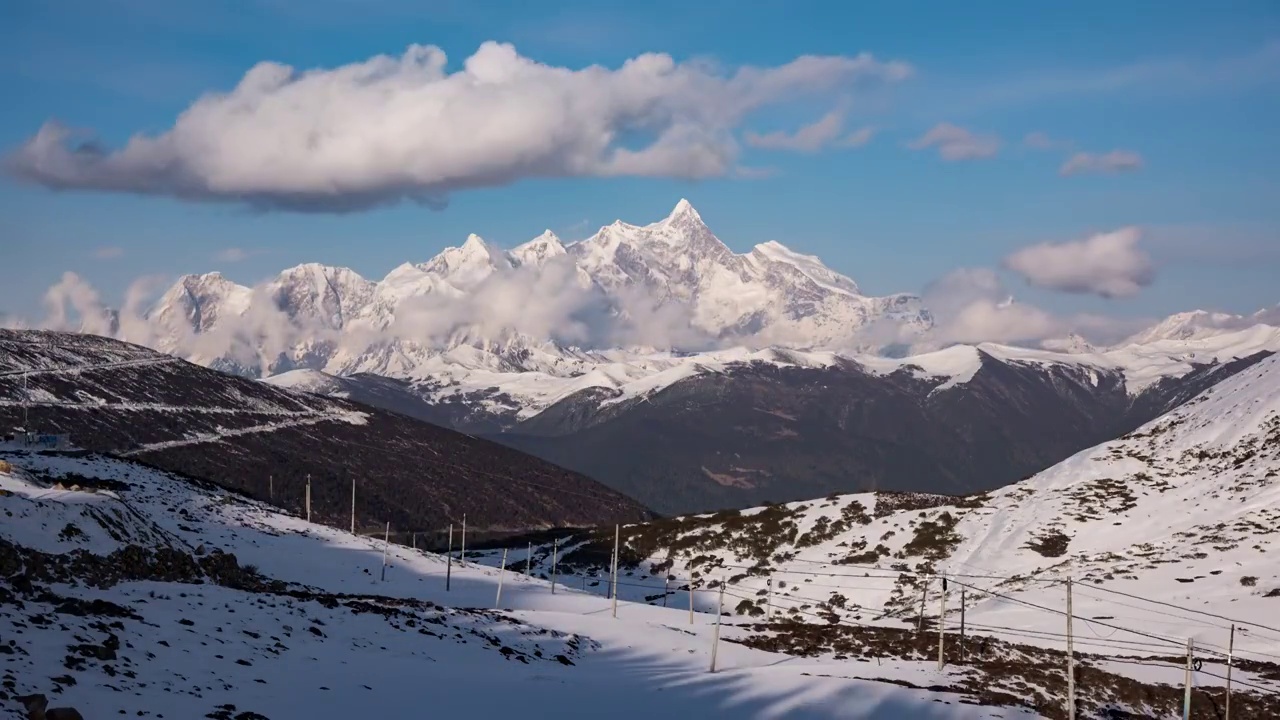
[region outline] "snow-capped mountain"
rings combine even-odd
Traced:
[[[682,199],[665,219],[644,226],[613,222],[585,240],[565,246],[550,230],[506,252],[476,235],[424,262],[401,264],[380,281],[366,280],[350,269],[308,264],[288,269],[257,290],[234,284],[218,273],[182,277],[149,313],[159,348],[205,363],[261,376],[301,366],[340,374],[396,368],[397,375],[426,377],[425,361],[463,346],[498,355],[496,361],[523,368],[524,352],[535,347],[555,356],[634,345],[705,347],[732,345],[836,349],[868,349],[857,333],[872,322],[887,322],[909,333],[927,331],[933,320],[917,296],[865,297],[854,281],[826,267],[818,258],[796,253],[774,240],[737,255],[710,230],[690,203]],[[257,358],[247,358],[246,347],[256,352]],[[570,362],[567,373],[581,370]]]

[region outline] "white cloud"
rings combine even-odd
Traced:
[[[919,138],[908,145],[909,149],[920,150],[936,147],[941,158],[948,161],[955,161],[988,158],[998,153],[1000,145],[999,138],[993,135],[978,134],[966,129],[949,123],[943,122],[935,126]]]
[[[1076,153],[1067,159],[1059,170],[1060,175],[1067,176],[1084,173],[1110,174],[1140,170],[1144,164],[1142,157],[1135,152],[1123,150],[1114,150],[1104,154],[1081,152]]]
[[[440,208],[455,191],[502,185],[530,177],[641,176],[693,179],[734,174],[738,150],[733,133],[753,111],[810,96],[847,95],[867,81],[896,82],[912,73],[907,63],[879,61],[870,56],[804,56],[775,68],[744,67],[725,75],[706,62],[677,62],[667,54],[641,54],[616,69],[592,66],[577,70],[541,64],[519,55],[511,45],[487,41],[454,72],[447,71],[445,54],[437,47],[412,45],[401,57],[380,56],[337,68],[300,71],[275,62],[259,62],[230,92],[205,94],[184,111],[171,129],[157,136],[137,135],[121,148],[110,152],[91,140],[72,146],[77,137],[66,127],[50,121],[7,159],[11,174],[52,188],[96,190],[245,203],[258,208],[332,212],[356,210],[408,200]]]
[[[125,252],[122,248],[115,246],[105,246],[95,249],[93,256],[98,259],[113,259],[121,257]]]
[[[1133,296],[1155,279],[1155,264],[1149,255],[1138,245],[1142,235],[1138,228],[1129,227],[1108,233],[1097,234],[1082,240],[1056,244],[1044,243],[1024,248],[1008,256],[1004,261],[1004,266],[1019,274],[1031,285],[1072,293],[1097,295],[1108,298]]]
[[[745,133],[744,140],[750,146],[763,149],[791,151],[813,153],[828,147],[859,147],[870,141],[875,128],[865,127],[845,134],[845,109],[839,108],[825,115],[818,120],[791,133],[776,131],[765,134],[750,132]]]
[[[219,261],[230,263],[240,262],[253,256],[263,254],[263,249],[249,249],[237,247],[228,247],[214,254],[214,258]]]

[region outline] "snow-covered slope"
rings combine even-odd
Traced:
[[[959,719],[1037,717],[1025,710],[961,704],[962,694],[923,689],[949,678],[923,663],[841,663],[793,658],[728,642],[739,632],[728,624],[718,630],[707,597],[699,597],[693,620],[686,611],[621,602],[614,619],[608,600],[560,583],[553,595],[549,582],[456,560],[312,524],[244,498],[124,461],[100,457],[9,454],[0,474],[0,632],[1,718],[22,717],[13,697],[37,691],[92,718],[117,716],[296,720],[463,715],[479,717],[598,717],[606,706],[611,717],[788,718]],[[706,673],[714,633],[721,632],[716,674]],[[123,522],[147,529],[148,534],[121,534]]]
[[[1031,646],[980,640],[987,628],[971,624],[968,656],[949,655],[949,667],[938,670],[930,636],[918,644],[860,629],[862,651],[844,648],[843,623],[827,624],[819,637],[842,648],[833,652],[804,645],[803,623],[778,622],[763,628],[733,615],[716,620],[717,591],[680,592],[665,600],[632,571],[620,578],[617,607],[601,595],[600,577],[573,576],[574,551],[561,555],[556,578],[524,575],[522,546],[508,552],[508,571],[485,566],[502,555],[470,550],[465,561],[311,524],[254,501],[119,459],[9,453],[0,469],[0,621],[5,679],[0,717],[20,717],[12,696],[38,691],[91,717],[146,716],[287,720],[432,715],[598,717],[606,706],[611,717],[788,718],[1026,718],[1062,716],[1060,659]],[[1134,664],[1138,651],[1103,659],[1081,648],[1081,718],[1102,718],[1099,699],[1120,689],[1134,692],[1111,703],[1114,708],[1142,710],[1181,698],[1176,678],[1146,678],[1161,669]],[[1243,717],[1264,706],[1248,685],[1262,686],[1275,666],[1237,666],[1233,711]],[[822,579],[811,586],[796,578],[797,594],[817,594],[842,580]],[[787,586],[770,599],[781,613],[799,602]],[[725,593],[729,609],[739,605],[746,583],[734,581]]]
[[[922,614],[937,627],[941,575],[949,584],[945,622],[948,633],[959,629],[962,588],[967,630],[1058,649],[1064,641],[1067,578],[1073,579],[1077,649],[1107,655],[1177,656],[1191,637],[1207,661],[1206,670],[1220,674],[1234,623],[1236,660],[1271,664],[1269,670],[1252,670],[1248,683],[1280,694],[1280,624],[1273,620],[1280,609],[1280,385],[1280,356],[1272,356],[1211,388],[1184,405],[1128,435],[1080,453],[1024,481],[988,493],[964,498],[912,494],[868,493],[623,527],[621,534],[630,598],[663,598],[663,591],[691,577],[698,588],[726,582],[735,614],[810,622],[916,628]],[[611,550],[613,532],[603,531],[590,540],[570,539],[562,565],[591,577]],[[1153,660],[1150,672],[1170,683],[1179,682],[1181,668]],[[792,628],[773,639],[802,647],[817,642]],[[1196,684],[1219,682],[1204,676]]]

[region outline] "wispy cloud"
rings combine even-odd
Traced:
[[[258,248],[254,248],[248,249],[236,247],[230,247],[219,251],[214,255],[214,259],[223,262],[233,263],[240,262],[256,255],[264,254],[265,250]]]
[[[1059,175],[1066,176],[1089,173],[1098,174],[1111,174],[1136,171],[1142,168],[1144,164],[1143,158],[1137,153],[1125,150],[1114,150],[1108,153],[1100,154],[1085,152],[1078,152],[1069,157],[1059,169]]]
[[[791,133],[776,131],[765,134],[760,134],[748,131],[744,136],[744,141],[750,146],[763,149],[778,150],[812,153],[831,147],[859,147],[869,142],[874,133],[874,128],[866,127],[845,133],[846,110],[842,107],[828,113],[813,123],[806,125]]]
[[[955,161],[988,158],[997,154],[1000,146],[999,138],[994,135],[979,134],[950,123],[943,122],[938,124],[907,146],[913,150],[925,150],[931,148],[936,148],[940,157],[948,161]]]
[[[1023,146],[1037,150],[1061,150],[1070,149],[1073,144],[1070,140],[1053,137],[1042,131],[1034,131],[1026,134],[1023,139]]]
[[[124,252],[123,248],[116,246],[105,246],[94,249],[93,256],[98,259],[114,259],[123,256]]]

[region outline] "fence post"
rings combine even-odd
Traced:
[[[618,563],[619,559],[620,531],[620,525],[615,525],[615,544],[612,563],[612,588],[611,592],[612,600],[612,615],[616,619],[617,603]]]
[[[453,524],[450,522],[448,532],[448,544],[447,557],[446,580],[446,592],[450,591],[451,579],[452,553]]]
[[[1192,695],[1193,671],[1193,646],[1194,642],[1192,638],[1188,638],[1187,643],[1186,668],[1185,671],[1185,690],[1184,701],[1183,720],[1189,720]]]
[[[947,591],[948,584],[945,575],[941,576],[940,610],[938,634],[938,669],[941,670],[945,667],[945,657],[944,653],[945,639],[945,611]]]
[[[1066,584],[1067,597],[1066,601],[1067,633],[1066,637],[1067,647],[1067,702],[1068,720],[1075,720],[1075,688],[1073,622],[1073,606],[1072,579],[1067,577]]]
[[[725,583],[722,578],[719,594],[718,608],[716,622],[713,634],[713,645],[711,655],[710,673],[714,673],[716,669],[716,663],[721,620],[723,612],[723,599],[725,588]]]
[[[501,598],[503,582],[503,578],[505,574],[505,570],[507,554],[507,548],[504,548],[502,558],[501,565],[499,569],[499,581],[497,589],[497,594],[495,602],[495,609],[501,609]]]
[[[1230,636],[1228,650],[1228,659],[1226,681],[1226,693],[1225,720],[1230,720],[1230,703],[1232,691],[1232,673],[1235,629],[1235,623],[1231,624]]]
[[[387,558],[387,554],[389,546],[389,520],[386,524],[384,538],[384,549],[382,563],[381,581],[385,581]]]

